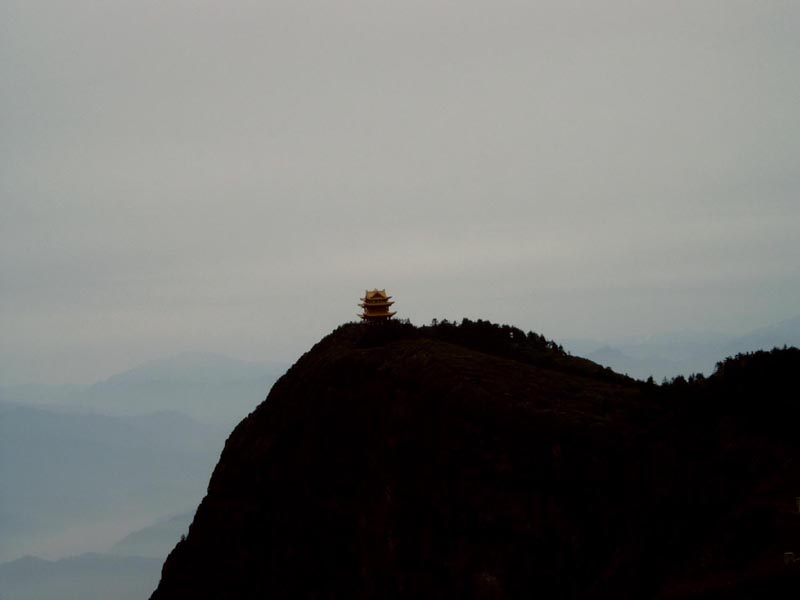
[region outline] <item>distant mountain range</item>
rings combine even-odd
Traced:
[[[83,600],[89,598],[122,600],[140,600],[148,597],[157,584],[163,561],[169,552],[187,532],[193,516],[191,512],[164,519],[128,535],[113,545],[108,553],[85,553],[53,561],[27,556],[0,564],[0,589],[4,594],[1,600]]]
[[[148,597],[157,584],[162,560],[154,558],[127,557],[90,553],[53,561],[28,556],[0,565],[0,589],[3,600],[141,600]]]
[[[208,353],[191,353],[152,361],[89,386],[68,385],[62,386],[32,384],[13,386],[0,386],[0,401],[58,407],[62,409],[77,408],[115,415],[141,415],[153,412],[174,411],[188,415],[199,421],[231,428],[264,399],[272,384],[286,369],[286,365],[253,363]]]
[[[193,511],[160,520],[153,524],[129,534],[111,547],[110,553],[119,556],[135,556],[164,559],[180,539],[182,535],[187,533],[194,515]]]
[[[10,560],[26,553],[57,557],[101,548],[131,531],[166,515],[192,510],[202,497],[212,468],[229,430],[200,423],[180,413],[164,412],[141,416],[122,417],[6,404],[0,405],[0,525],[0,560]]]
[[[746,334],[737,336],[708,332],[687,332],[658,335],[640,341],[614,344],[601,341],[585,340],[565,340],[563,346],[573,354],[585,357],[604,366],[639,379],[645,379],[651,375],[657,380],[695,373],[712,374],[716,364],[725,358],[739,353],[787,346],[800,346],[800,316],[766,327],[760,328]]]
[[[0,560],[11,560],[27,553],[53,558],[100,550],[127,534],[158,519],[193,510],[201,498],[215,461],[232,427],[262,401],[284,367],[247,362],[212,354],[186,354],[150,362],[90,386],[61,386],[33,385],[0,387],[0,529]]]

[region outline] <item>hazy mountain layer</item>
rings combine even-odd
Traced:
[[[0,387],[0,401],[22,404],[97,411],[104,414],[127,415],[142,415],[154,412],[171,411],[181,412],[197,420],[231,429],[263,400],[272,384],[285,370],[286,366],[246,362],[219,355],[194,353],[154,360],[89,386],[74,386],[28,385]]]
[[[0,564],[0,591],[2,600],[140,600],[146,597],[158,580],[160,563],[158,559],[134,557],[122,557],[98,554],[86,554],[56,561],[48,561],[32,557],[25,557],[12,562]]]
[[[10,560],[26,553],[58,557],[106,547],[126,534],[163,516],[193,509],[204,493],[210,472],[218,457],[227,433],[222,429],[201,424],[177,413],[162,413],[133,417],[114,417],[76,412],[63,412],[4,404],[0,406],[0,527],[0,560]]]
[[[186,513],[173,517],[164,519],[132,533],[115,543],[108,554],[88,553],[51,561],[29,556],[5,563],[0,563],[0,591],[2,600],[67,600],[71,599],[126,600],[140,600],[147,597],[156,586],[164,559],[188,529],[193,513]]]
[[[193,518],[193,512],[191,512],[160,520],[156,523],[137,531],[130,533],[121,540],[113,545],[110,552],[117,555],[146,557],[164,559],[177,543],[181,537],[186,534]]]
[[[787,346],[800,346],[800,317],[791,319],[738,336],[715,333],[689,332],[659,335],[640,342],[611,344],[604,342],[581,340],[568,341],[564,344],[572,353],[586,358],[615,370],[643,380],[651,376],[658,380],[696,373],[709,375],[714,371],[716,364],[726,357],[741,353]]]

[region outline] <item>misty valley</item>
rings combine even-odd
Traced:
[[[0,599],[146,598],[156,586],[164,557],[187,530],[226,439],[235,424],[263,400],[275,379],[285,370],[284,366],[249,363],[215,355],[191,354],[155,361],[90,386],[25,385],[0,387],[0,559]]]

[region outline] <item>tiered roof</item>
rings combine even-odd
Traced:
[[[366,290],[359,306],[363,307],[363,312],[359,316],[366,321],[381,321],[389,319],[397,313],[389,310],[394,303],[384,289],[381,290],[376,289],[372,290]]]

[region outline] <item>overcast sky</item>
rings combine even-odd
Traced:
[[[90,382],[156,357],[200,349],[252,360],[290,362],[336,325],[355,318],[359,294],[376,285],[394,294],[399,315],[421,324],[435,317],[484,317],[541,332],[549,337],[618,339],[674,330],[744,331],[800,314],[800,3],[793,1],[537,2],[404,0],[400,1],[0,0],[0,382]]]

